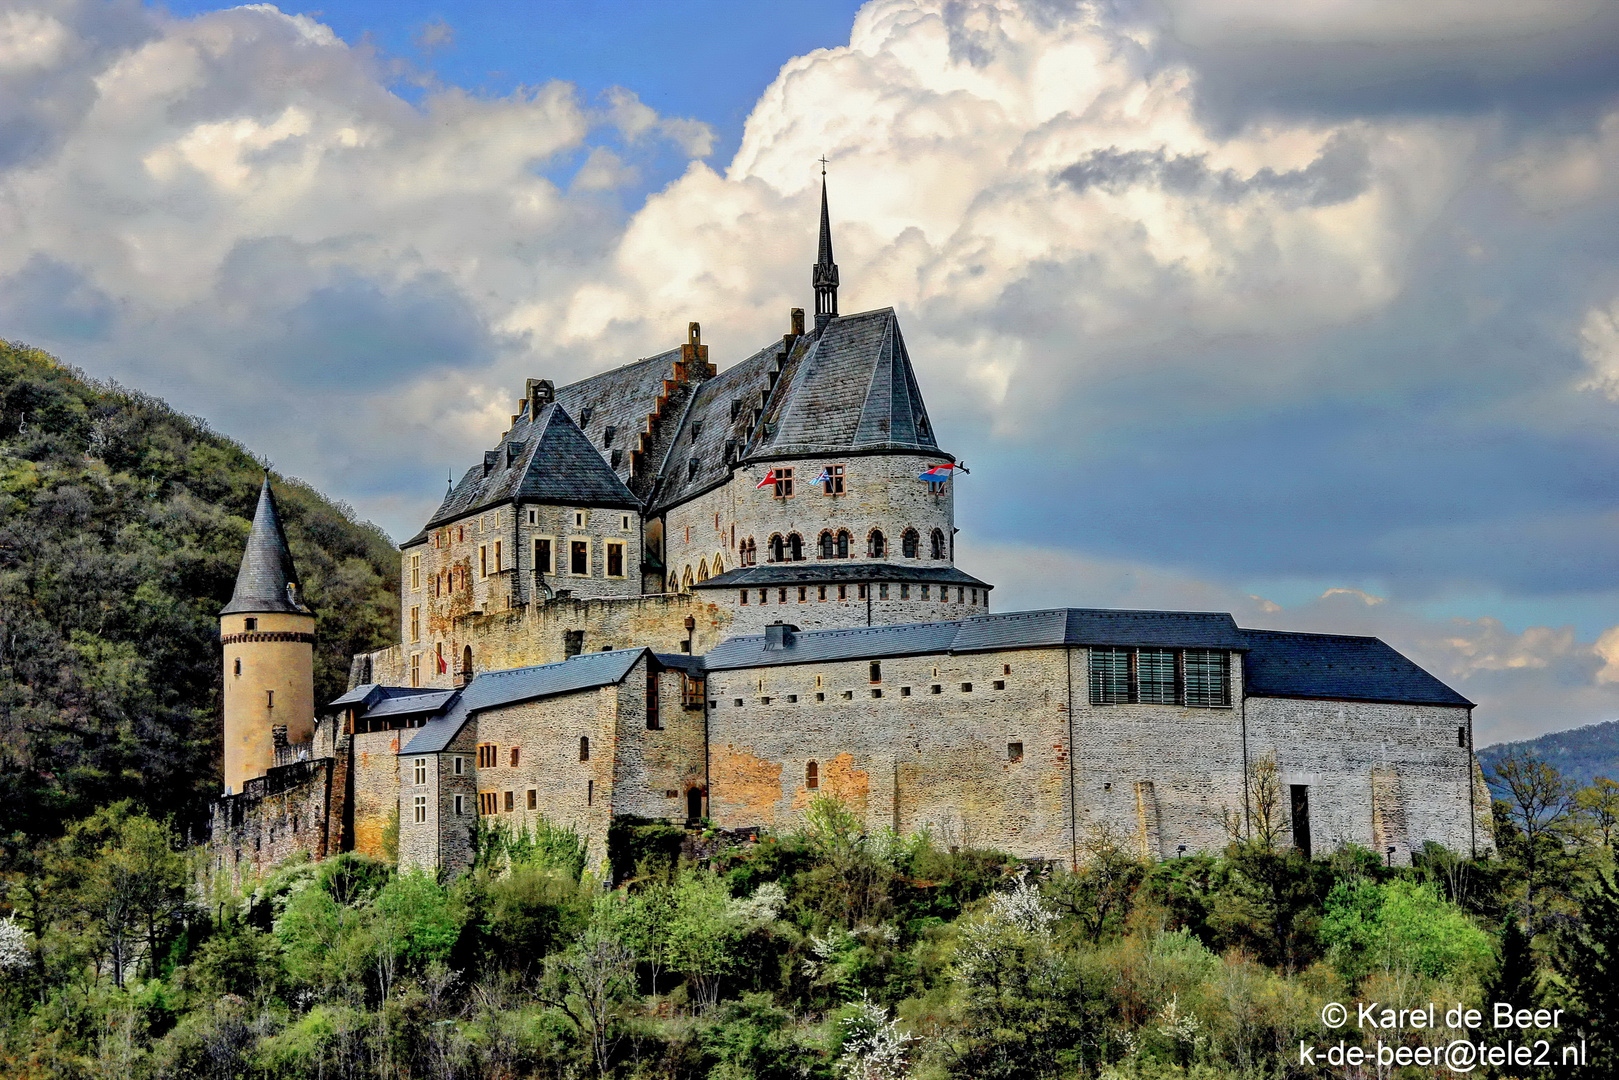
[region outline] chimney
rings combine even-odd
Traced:
[[[802,308],[791,308],[791,336],[795,338],[804,334],[805,330],[805,310]]]
[[[700,323],[691,321],[688,325],[688,341],[682,346],[680,362],[684,369],[684,378],[691,381],[699,381],[713,377],[717,371],[708,362],[708,347],[701,342]]]
[[[537,418],[544,407],[555,400],[554,383],[550,380],[529,378],[525,384],[525,399],[527,403],[529,415],[531,419]]]
[[[793,647],[794,637],[800,630],[797,626],[778,621],[765,626],[765,650],[770,651],[779,651]]]

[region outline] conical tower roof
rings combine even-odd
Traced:
[[[231,600],[221,611],[221,615],[240,613],[274,613],[307,614],[311,613],[297,595],[298,579],[291,553],[276,507],[267,475],[262,485],[254,517]]]

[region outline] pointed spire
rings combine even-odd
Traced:
[[[838,316],[837,292],[839,281],[838,267],[833,258],[826,184],[826,158],[820,158],[822,166],[822,192],[818,259],[812,271],[812,280],[816,297],[816,334],[820,333],[832,319]]]
[[[247,613],[279,613],[310,614],[298,594],[298,577],[270,487],[269,476],[265,475],[232,598],[220,614]]]

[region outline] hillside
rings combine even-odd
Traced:
[[[1619,780],[1619,721],[1609,721],[1573,729],[1549,733],[1532,740],[1513,743],[1501,743],[1480,749],[1478,756],[1487,776],[1492,775],[1496,762],[1510,749],[1528,749],[1559,769],[1568,780],[1581,787],[1588,785],[1599,775]]]
[[[38,350],[0,341],[0,833],[53,834],[63,821],[123,797],[194,828],[218,786],[220,666],[216,615],[230,595],[263,470],[246,449],[148,395],[94,382]],[[298,481],[272,477],[307,599],[317,611],[316,697],[327,701],[344,687],[350,654],[388,642],[396,612],[397,552],[382,531]]]

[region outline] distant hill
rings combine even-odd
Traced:
[[[90,380],[39,350],[0,341],[0,838],[18,830],[40,835],[106,801],[132,796],[155,813],[176,815],[182,828],[196,825],[219,784],[221,666],[216,615],[231,594],[263,469],[244,448],[146,394]],[[298,481],[272,478],[306,596],[317,612],[316,697],[328,701],[343,690],[351,653],[387,644],[395,624],[398,553],[384,532]]]
[[[1487,777],[1492,776],[1495,765],[1508,750],[1516,748],[1528,749],[1558,768],[1566,778],[1581,787],[1588,785],[1599,775],[1619,780],[1619,720],[1601,723],[1547,734],[1528,741],[1496,744],[1479,750],[1478,757]]]

